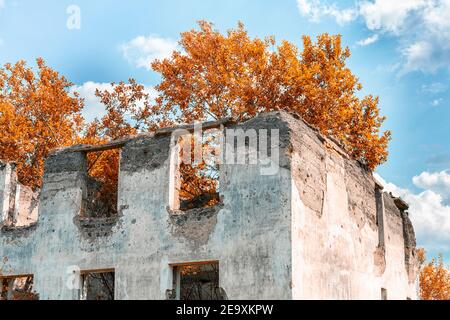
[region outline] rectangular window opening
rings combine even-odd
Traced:
[[[378,228],[378,245],[381,249],[385,247],[385,240],[384,219],[384,205],[383,192],[381,188],[377,187],[375,189],[376,212],[376,221]]]
[[[387,289],[383,288],[381,288],[381,300],[387,300]]]
[[[16,276],[0,277],[1,291],[0,300],[38,300],[39,298],[37,293],[33,290],[34,276],[32,275],[20,275]]]
[[[105,218],[117,216],[118,189],[120,154],[121,149],[115,148],[106,150],[91,152],[87,152],[87,183],[85,205],[85,210],[83,210],[83,216],[91,218]]]
[[[219,129],[210,129],[204,131],[200,134],[190,134],[182,135],[177,137],[174,159],[175,166],[171,177],[174,181],[173,190],[174,193],[171,205],[171,209],[185,211],[196,208],[201,208],[214,206],[221,201],[219,180],[220,176],[220,137],[221,133]]]
[[[85,271],[81,272],[81,300],[114,300],[115,284],[115,274],[114,270],[101,270],[97,271]]]
[[[208,262],[185,264],[172,265],[173,271],[173,286],[175,294],[175,298],[178,300],[221,300],[225,299],[219,285],[219,262]]]

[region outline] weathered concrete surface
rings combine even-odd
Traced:
[[[261,175],[262,164],[223,164],[220,169],[221,205],[205,210],[194,209],[181,214],[170,209],[170,174],[173,170],[170,153],[170,135],[148,135],[129,140],[123,145],[120,167],[117,217],[100,220],[79,217],[87,194],[86,157],[83,152],[73,152],[69,149],[56,152],[47,159],[43,187],[40,198],[38,223],[30,230],[0,233],[0,272],[6,275],[34,274],[35,288],[41,299],[79,299],[79,291],[73,288],[73,280],[79,277],[73,270],[96,270],[115,269],[115,299],[166,299],[167,290],[173,289],[172,264],[203,261],[219,261],[219,284],[228,299],[308,299],[312,298],[361,299],[380,299],[381,288],[387,289],[389,299],[415,298],[414,233],[405,212],[401,213],[385,194],[384,246],[380,249],[375,196],[375,183],[370,173],[345,155],[334,142],[320,136],[303,122],[285,113],[267,113],[234,127],[246,129],[279,129],[280,168],[274,175]],[[379,260],[384,257],[385,266],[381,269]]]
[[[4,163],[0,161],[0,228],[8,228],[15,227],[19,228],[24,227],[28,227],[36,222],[38,217],[39,192],[35,192],[30,188],[19,183],[17,177],[15,165],[10,163]]]
[[[370,173],[359,163],[348,158],[340,147],[328,139],[324,138],[301,121],[288,120],[293,131],[292,166],[292,247],[293,299],[381,299],[381,288],[387,289],[388,299],[417,299],[416,286],[417,272],[411,272],[412,277],[408,276],[408,268],[405,264],[405,254],[407,254],[408,241],[404,238],[403,227],[405,223],[399,210],[390,196],[384,194],[385,201],[383,238],[384,246],[380,247],[380,236],[377,223],[376,183]],[[409,227],[409,235],[414,238],[414,231]],[[416,259],[410,259],[411,265],[416,265]]]

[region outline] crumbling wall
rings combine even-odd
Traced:
[[[4,163],[0,161],[0,225],[3,230],[14,228],[23,228],[31,226],[37,221],[39,200],[39,191],[34,191],[29,187],[23,185],[18,182],[16,170],[16,165],[12,163]]]
[[[14,225],[17,227],[26,227],[32,225],[37,222],[38,217],[39,195],[39,191],[35,192],[29,187],[21,185],[18,185],[18,188],[16,192],[19,196],[18,202],[19,204],[15,213],[14,218]]]
[[[286,156],[290,132],[277,113],[256,118],[244,124],[242,128],[281,128],[282,168],[273,176],[261,176],[259,164],[221,165],[220,179],[222,202],[218,206],[202,209],[189,210],[183,213],[172,212],[169,208],[171,161],[170,132],[139,136],[122,144],[118,192],[118,218],[107,221],[83,217],[84,203],[89,197],[89,181],[86,171],[85,145],[54,151],[46,162],[39,209],[39,219],[35,228],[25,235],[0,235],[0,256],[4,259],[1,269],[4,274],[34,274],[34,286],[41,299],[79,299],[81,289],[77,287],[80,271],[114,269],[115,275],[115,299],[165,299],[167,291],[173,289],[172,264],[201,261],[219,261],[219,272],[220,290],[231,299],[256,298],[290,299],[291,295],[290,200],[290,183],[289,160]]]
[[[17,233],[0,233],[0,274],[34,274],[34,289],[41,299],[79,299],[81,288],[77,285],[83,271],[114,270],[115,279],[114,294],[115,299],[165,299],[173,287],[173,264],[219,261],[219,289],[230,299],[353,298],[380,298],[380,287],[387,288],[388,298],[416,298],[410,289],[413,285],[407,273],[407,261],[414,261],[405,255],[405,248],[414,248],[413,233],[407,217],[395,211],[386,199],[386,251],[377,251],[379,240],[375,195],[375,182],[365,167],[350,159],[336,143],[323,137],[301,120],[283,112],[272,112],[261,115],[241,124],[229,125],[228,128],[255,129],[267,129],[279,129],[279,149],[278,170],[270,175],[261,174],[264,163],[220,164],[220,204],[213,207],[176,212],[170,209],[173,167],[171,152],[171,130],[167,129],[110,144],[122,148],[119,174],[117,216],[104,219],[83,215],[92,185],[87,175],[86,152],[90,146],[79,146],[55,151],[47,158],[39,207],[39,219],[33,228]],[[385,255],[385,269],[380,269],[376,262],[377,253]],[[4,203],[4,191],[0,183],[0,203]],[[0,169],[0,182],[5,175]]]
[[[349,158],[342,147],[335,141],[324,137],[318,132],[303,122],[289,120],[293,133],[292,171],[293,181],[292,185],[293,283],[293,294],[295,298],[342,299],[381,299],[381,288],[385,288],[389,299],[397,299],[416,298],[415,285],[416,273],[409,277],[405,266],[403,220],[399,210],[391,198],[384,194],[385,208],[383,213],[384,225],[377,221],[376,184],[371,174],[364,165]],[[380,241],[382,234],[384,239]]]
[[[408,214],[408,205],[400,199],[395,197],[390,194],[384,193],[385,201],[388,205],[386,208],[386,212],[390,220],[390,236],[395,240],[397,256],[397,259],[404,259],[403,263],[397,264],[406,272],[409,283],[414,284],[417,278],[419,265],[418,264],[418,258],[416,254],[416,242],[414,229]]]

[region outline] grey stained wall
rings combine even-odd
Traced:
[[[26,186],[22,185],[18,181],[15,165],[10,163],[4,163],[0,160],[0,229],[14,227],[18,228],[28,226],[35,223],[38,217],[38,213],[39,193]]]
[[[349,159],[336,143],[324,138],[302,121],[287,114],[277,112],[264,114],[232,128],[279,129],[280,143],[279,171],[272,175],[261,175],[262,164],[222,165],[220,171],[221,204],[208,209],[194,209],[184,214],[170,208],[174,174],[169,135],[145,135],[131,140],[122,148],[119,178],[118,218],[86,219],[79,216],[87,195],[86,155],[69,148],[54,152],[46,161],[44,181],[40,196],[38,222],[28,227],[2,229],[0,236],[0,275],[34,274],[34,289],[41,299],[79,299],[76,283],[80,271],[115,269],[115,299],[165,299],[173,284],[171,264],[202,261],[219,261],[219,283],[229,299],[308,299],[312,298],[359,299],[380,299],[381,288],[387,289],[388,299],[416,298],[416,270],[414,233],[405,209],[400,210],[390,195],[384,194],[378,206],[375,194],[376,184],[371,174],[355,161]],[[0,167],[0,196],[5,193],[5,170]],[[377,216],[377,207],[382,209],[383,224]],[[384,236],[384,241],[380,246],[380,234]]]

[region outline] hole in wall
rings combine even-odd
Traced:
[[[87,153],[87,166],[86,195],[82,217],[97,218],[117,217],[118,185],[119,168],[120,152],[120,148]]]
[[[1,291],[0,300],[38,300],[39,298],[38,294],[33,290],[34,279],[34,275],[19,275],[21,276],[16,276],[0,277]]]
[[[222,300],[226,299],[224,292],[219,286],[219,262],[205,262],[203,263],[198,263],[174,265],[172,266],[173,270],[173,284],[175,299],[182,300]]]
[[[381,288],[381,300],[387,300],[387,289],[385,288]]]
[[[112,270],[106,270],[102,271],[86,271],[81,273],[81,293],[80,300],[114,300],[115,282],[115,272]]]
[[[210,129],[204,131],[199,135],[188,134],[177,137],[176,146],[175,165],[176,167],[173,173],[175,181],[174,200],[171,205],[171,209],[185,211],[192,209],[210,207],[216,205],[221,201],[220,196],[220,187],[219,180],[220,176],[219,163],[220,129]]]

